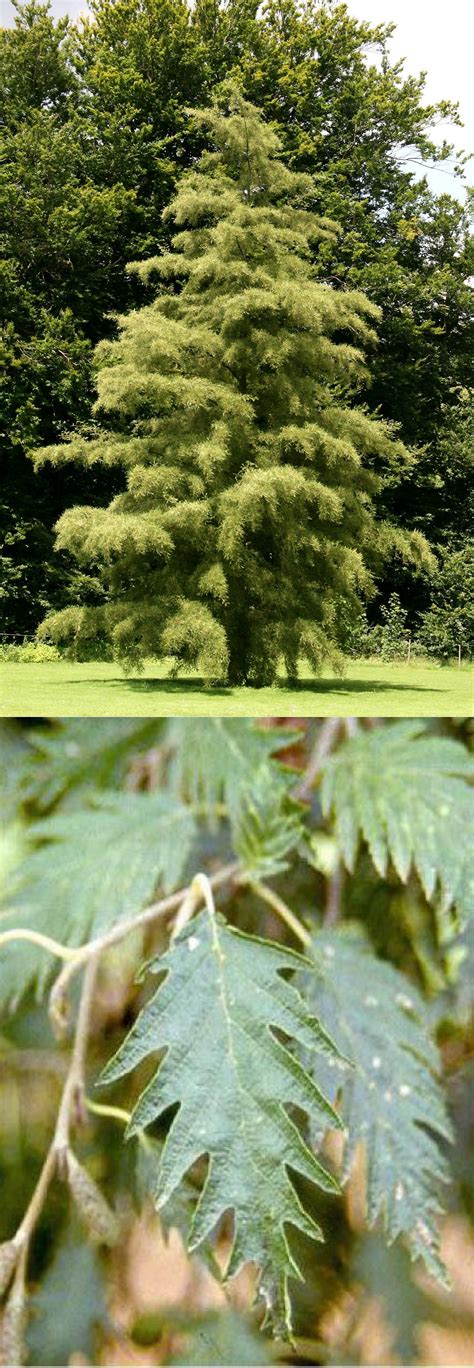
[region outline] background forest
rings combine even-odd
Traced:
[[[230,75],[277,131],[287,169],[315,177],[313,212],[340,225],[314,252],[312,277],[338,290],[361,289],[382,312],[366,378],[359,381],[358,403],[392,423],[413,457],[406,470],[388,467],[377,495],[377,513],[405,534],[424,533],[438,560],[409,567],[395,549],[377,577],[377,595],[359,617],[348,613],[339,644],[350,653],[389,650],[418,631],[421,647],[443,657],[472,647],[471,553],[472,413],[469,391],[472,252],[468,235],[468,206],[448,194],[436,195],[412,170],[444,159],[450,149],[433,141],[438,121],[458,118],[452,106],[425,104],[422,84],[389,60],[390,25],[371,26],[353,19],[345,5],[270,3],[260,9],[245,0],[197,0],[192,8],[177,0],[93,0],[90,18],[75,25],[53,20],[47,6],[32,0],[18,5],[16,26],[0,34],[3,161],[1,175],[3,360],[2,385],[2,616],[8,642],[33,634],[47,611],[102,599],[100,564],[76,565],[67,550],[53,551],[55,522],[71,505],[88,503],[104,509],[124,485],[115,467],[43,464],[35,474],[29,452],[62,441],[78,423],[90,424],[94,394],[93,349],[117,335],[114,315],[148,303],[154,294],[145,278],[125,272],[126,264],[169,249],[173,225],[163,216],[183,170],[193,166],[206,143],[206,130],[192,119],[192,109],[207,104],[219,84]]]
[[[5,1363],[70,1364],[461,1364],[472,1363],[473,1133],[472,1098],[473,918],[471,725],[467,721],[344,719],[252,722],[246,719],[96,720],[2,724],[4,829],[1,840],[0,985],[0,1292],[4,1298],[1,1347]]]

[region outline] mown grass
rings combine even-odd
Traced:
[[[297,716],[359,715],[400,716],[442,716],[471,715],[473,710],[473,672],[470,667],[442,666],[423,662],[410,664],[360,660],[351,662],[343,679],[329,675],[315,679],[310,670],[303,670],[297,688],[288,688],[284,680],[274,686],[262,689],[207,687],[202,679],[193,674],[178,680],[169,680],[164,663],[150,662],[142,675],[125,678],[118,666],[108,663],[77,664],[65,661],[40,663],[0,663],[0,715],[5,716],[168,716],[172,715]]]

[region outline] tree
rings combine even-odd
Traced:
[[[5,1179],[0,1217],[0,1295],[3,1299],[2,1356],[8,1364],[24,1362],[24,1337],[33,1363],[64,1363],[80,1353],[101,1364],[146,1345],[150,1362],[286,1362],[289,1354],[358,1363],[374,1361],[374,1317],[366,1346],[361,1326],[374,1297],[398,1361],[413,1363],[418,1322],[459,1326],[459,1305],[433,1286],[447,1278],[442,1256],[465,1223],[470,1192],[456,1181],[469,1168],[467,1060],[472,992],[466,937],[472,921],[472,763],[466,744],[469,727],[454,720],[300,722],[298,731],[242,719],[114,719],[3,723],[3,809],[7,816],[1,850],[0,1008],[2,1015],[1,1100],[10,1099],[0,1137],[0,1171]],[[140,1254],[140,1230],[148,1269],[163,1231],[172,1229],[163,1295],[158,1278],[145,1317],[121,1277]],[[177,1230],[195,1257],[176,1282]],[[433,1275],[425,1292],[410,1271],[410,1257]],[[243,1265],[247,1272],[236,1293],[234,1279]]]
[[[47,471],[36,479],[27,452],[37,441],[56,440],[72,424],[90,413],[92,343],[104,334],[104,316],[115,301],[124,276],[117,249],[130,217],[135,195],[120,184],[97,187],[87,172],[87,148],[82,144],[77,125],[78,83],[72,68],[66,20],[55,24],[45,4],[18,5],[16,28],[1,33],[0,55],[3,113],[0,212],[3,244],[1,325],[2,447],[2,540],[4,547],[2,586],[2,625],[8,633],[34,632],[41,614],[80,590],[69,556],[54,557],[52,528],[57,517],[71,499],[71,474],[51,482]],[[96,498],[110,497],[114,487],[110,479],[96,485]]]
[[[431,606],[422,616],[418,637],[423,647],[429,654],[442,659],[454,658],[460,650],[461,657],[471,657],[474,650],[474,544],[468,540],[460,550],[444,548],[437,573],[434,579]]]
[[[32,632],[48,606],[60,606],[80,593],[69,555],[53,556],[52,526],[61,512],[82,495],[82,473],[78,465],[52,477],[46,465],[35,478],[27,454],[33,444],[54,442],[91,411],[91,346],[113,332],[110,312],[130,309],[151,296],[138,277],[125,274],[125,262],[168,247],[172,221],[159,219],[183,169],[192,165],[203,144],[203,131],[193,125],[185,109],[206,102],[223,76],[239,74],[246,95],[277,125],[288,167],[316,176],[312,208],[340,223],[343,232],[314,252],[313,269],[335,286],[361,289],[381,308],[380,345],[371,358],[370,383],[362,393],[370,409],[401,425],[400,437],[423,453],[402,485],[384,485],[377,496],[380,515],[404,528],[424,531],[424,490],[436,520],[430,527],[434,546],[443,538],[444,505],[431,500],[430,468],[442,466],[446,501],[458,501],[459,479],[443,456],[462,389],[469,383],[470,251],[465,207],[449,196],[432,196],[425,181],[413,181],[413,159],[426,165],[447,155],[432,143],[438,118],[459,119],[453,106],[425,104],[422,78],[407,78],[390,57],[390,25],[360,24],[342,4],[267,4],[200,0],[192,7],[163,0],[94,0],[93,16],[72,25],[54,19],[41,0],[18,4],[15,28],[0,31],[4,158],[2,189],[6,259],[5,315],[16,339],[7,334],[8,429],[3,439],[4,536],[11,548],[11,595],[3,603],[5,631]],[[379,581],[383,600],[397,589],[406,607],[427,607],[430,583],[406,574],[396,558]],[[98,469],[93,501],[107,504],[116,488],[112,472]],[[57,338],[48,386],[42,384],[42,358],[54,333]],[[54,332],[64,311],[63,340]],[[25,422],[24,393],[31,395]]]
[[[270,0],[262,11],[235,3],[222,10],[214,0],[198,0],[195,11],[211,45],[210,11],[214,22],[214,49],[220,33],[220,51],[232,53],[247,95],[277,126],[289,166],[315,175],[315,209],[336,219],[343,231],[321,251],[315,269],[335,283],[362,289],[382,310],[381,343],[370,374],[369,403],[400,424],[403,440],[419,446],[431,441],[441,425],[442,404],[456,405],[455,384],[469,384],[469,338],[472,326],[471,295],[472,253],[468,209],[447,193],[438,197],[430,191],[426,179],[414,180],[413,166],[442,164],[454,154],[447,142],[438,147],[432,135],[441,119],[460,125],[458,108],[443,100],[438,106],[424,102],[424,77],[405,76],[402,63],[390,60],[390,37],[395,25],[360,23],[345,4]],[[457,170],[461,175],[465,158],[457,156]]]
[[[358,591],[372,591],[371,569],[393,543],[421,561],[428,550],[420,537],[406,539],[373,519],[370,497],[380,483],[363,458],[400,468],[409,458],[384,425],[350,406],[364,368],[361,346],[371,344],[377,311],[357,292],[338,292],[312,279],[309,244],[333,233],[333,224],[311,213],[312,180],[288,171],[278,158],[279,140],[233,87],[197,119],[209,133],[214,150],[204,153],[197,169],[185,175],[166,215],[176,223],[174,250],[136,267],[146,279],[156,272],[164,283],[155,302],[121,320],[121,336],[97,350],[99,399],[95,408],[109,423],[96,434],[42,450],[36,460],[116,463],[127,471],[127,489],[104,511],[85,506],[66,511],[58,525],[58,542],[86,566],[91,556],[107,565],[108,604],[99,610],[69,609],[46,619],[42,632],[80,652],[99,636],[122,659],[135,663],[147,655],[172,655],[180,665],[198,665],[207,676],[228,677],[232,683],[273,679],[281,654],[292,677],[303,653],[317,669],[337,641],[336,606],[339,597],[356,604]]]

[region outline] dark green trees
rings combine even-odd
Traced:
[[[315,278],[311,262],[315,244],[333,237],[334,225],[312,213],[313,179],[290,172],[278,158],[280,140],[233,87],[196,119],[213,144],[195,170],[185,175],[166,215],[177,226],[173,250],[135,267],[147,279],[157,273],[162,283],[156,301],[121,319],[119,339],[99,346],[97,415],[103,426],[36,454],[38,463],[75,461],[123,467],[127,486],[105,510],[80,505],[67,511],[58,523],[58,543],[82,563],[103,562],[108,602],[99,608],[72,607],[47,619],[42,631],[82,655],[101,647],[134,664],[148,655],[171,655],[179,665],[196,665],[207,675],[257,683],[274,677],[280,655],[292,677],[302,655],[317,669],[326,655],[334,655],[339,607],[372,590],[372,572],[392,545],[419,561],[427,547],[416,533],[409,539],[374,520],[371,499],[378,486],[377,463],[400,468],[409,458],[384,425],[350,406],[365,371],[362,348],[373,341],[378,310],[359,292],[336,291]]]
[[[73,67],[67,20],[55,22],[46,5],[32,0],[17,6],[16,26],[0,33],[0,97],[2,102],[0,192],[0,329],[1,485],[0,513],[2,630],[8,633],[33,633],[43,612],[79,590],[70,558],[54,556],[52,526],[60,513],[74,497],[74,471],[68,471],[51,481],[47,471],[38,479],[27,456],[30,448],[39,442],[57,440],[60,434],[90,413],[92,343],[104,335],[104,315],[115,304],[124,276],[120,253],[122,238],[128,233],[134,194],[121,184],[98,185],[91,175],[90,138],[82,134],[80,86]],[[111,481],[105,484],[106,497],[111,498]],[[94,497],[104,497],[99,483]]]
[[[446,506],[465,496],[468,473],[453,474],[448,450],[460,392],[469,385],[470,265],[466,209],[449,195],[433,196],[425,180],[414,180],[412,156],[425,165],[444,156],[432,143],[432,130],[440,116],[457,121],[452,107],[426,105],[422,80],[407,76],[389,55],[390,26],[360,23],[336,0],[278,0],[257,8],[253,0],[195,0],[92,0],[92,14],[76,26],[55,20],[41,0],[19,3],[15,28],[0,30],[0,88],[3,152],[0,192],[2,228],[2,464],[2,629],[32,633],[47,608],[84,600],[85,576],[76,576],[67,553],[53,555],[52,526],[65,507],[84,498],[83,473],[78,465],[34,475],[28,455],[34,445],[53,443],[90,414],[92,345],[111,334],[110,311],[124,311],[148,298],[137,276],[125,276],[124,263],[168,246],[173,221],[160,219],[183,169],[192,165],[203,144],[202,131],[191,125],[188,109],[206,103],[221,78],[238,74],[245,95],[276,123],[287,167],[316,176],[311,209],[336,219],[342,231],[311,249],[315,273],[336,287],[362,289],[383,311],[378,327],[380,342],[371,359],[369,386],[360,392],[371,410],[397,422],[402,440],[423,451],[417,465],[400,484],[384,483],[377,497],[378,516],[427,533],[434,547],[445,539]],[[395,557],[377,583],[384,600],[395,590],[420,612],[429,602],[430,584],[404,572]],[[117,471],[97,466],[87,497],[92,504],[106,504],[119,486]]]

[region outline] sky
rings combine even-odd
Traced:
[[[397,29],[390,46],[393,58],[405,57],[407,73],[418,75],[421,69],[427,72],[426,96],[429,101],[446,99],[459,102],[464,129],[453,129],[448,125],[440,129],[439,137],[445,136],[458,147],[474,151],[474,86],[471,55],[474,37],[474,21],[470,16],[474,11],[467,0],[416,0],[347,0],[349,10],[358,18],[378,22],[396,22]],[[448,165],[430,172],[430,183],[435,191],[462,194]],[[66,13],[73,19],[88,8],[83,0],[52,0],[52,11],[57,17]],[[11,24],[14,13],[11,0],[0,0],[1,24]]]

